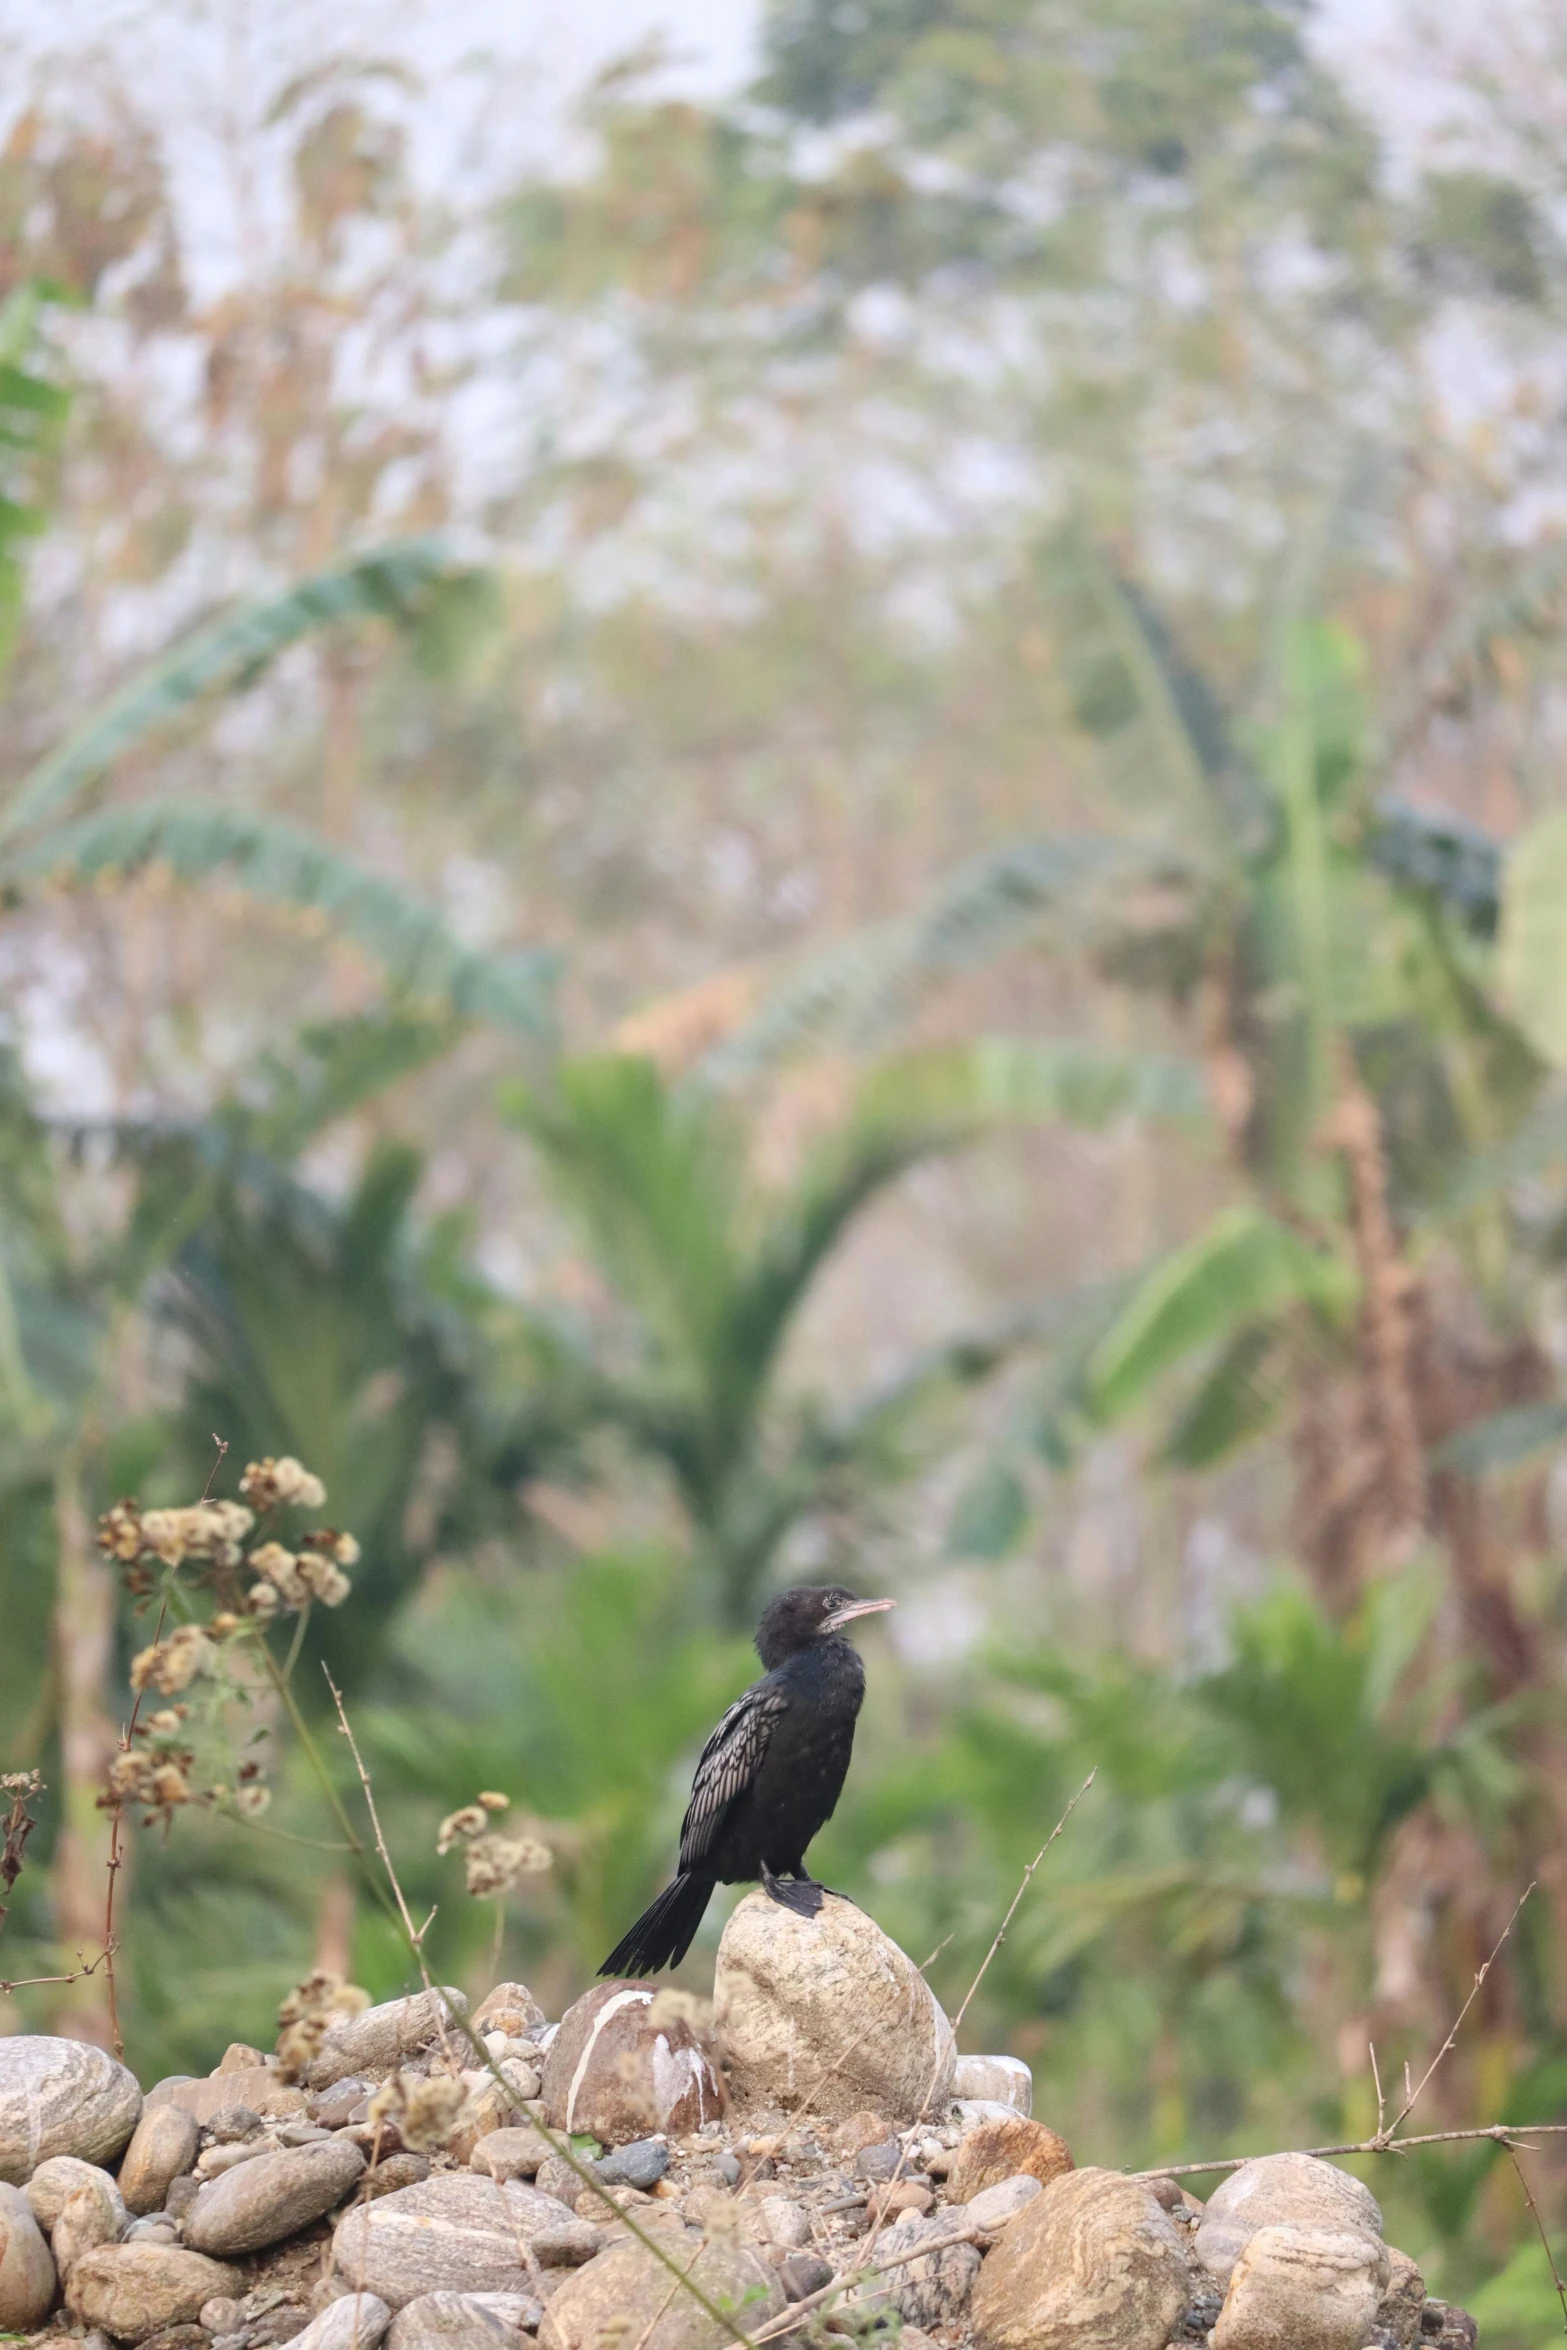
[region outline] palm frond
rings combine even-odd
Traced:
[[[1338,1311],[1353,1293],[1353,1275],[1342,1261],[1312,1248],[1292,1230],[1252,1207],[1223,1210],[1203,1232],[1165,1259],[1144,1279],[1090,1359],[1088,1398],[1098,1416],[1107,1421],[1132,1409],[1167,1370],[1204,1348],[1230,1339],[1241,1327],[1302,1300]]]
[[[89,815],[58,827],[0,863],[0,880],[14,884],[74,878],[85,883],[162,866],[183,882],[202,881],[221,871],[255,898],[297,911],[320,913],[382,963],[397,987],[415,999],[445,1004],[456,1014],[533,1035],[547,1032],[555,959],[543,953],[485,954],[463,947],[435,909],[295,826],[212,802],[157,800]]]
[[[349,619],[379,617],[410,628],[437,617],[442,591],[459,590],[472,575],[458,568],[447,546],[435,537],[397,541],[297,581],[280,595],[247,604],[191,635],[113,694],[29,773],[0,819],[0,840],[11,839],[53,817],[84,786],[103,773],[120,754],[208,694],[251,683],[284,649],[328,625]]]
[[[1567,1101],[1558,1094],[1543,1100],[1511,1136],[1489,1149],[1473,1153],[1462,1162],[1434,1202],[1425,1221],[1440,1222],[1455,1219],[1517,1184],[1567,1163]]]
[[[895,1057],[873,1072],[860,1089],[857,1106],[860,1116],[917,1123],[930,1127],[1058,1122],[1095,1130],[1122,1118],[1200,1126],[1208,1123],[1210,1108],[1203,1072],[1197,1063],[1174,1055],[1130,1052],[1071,1041],[997,1037]]]
[[[1136,842],[1089,835],[1012,841],[971,860],[952,875],[913,916],[862,930],[814,957],[770,998],[755,1019],[706,1058],[699,1073],[708,1084],[726,1085],[831,1040],[859,1048],[872,1043],[913,1010],[923,992],[951,976],[1013,950],[1054,924],[1069,935],[1085,935],[1103,910],[1103,894],[1118,884],[1185,876],[1172,854]]]
[[[1262,1319],[1242,1327],[1226,1345],[1179,1412],[1164,1442],[1163,1456],[1171,1465],[1199,1471],[1215,1465],[1238,1447],[1261,1433],[1277,1414],[1287,1395],[1290,1365],[1278,1326]]]
[[[1435,1465],[1473,1478],[1507,1469],[1545,1450],[1558,1447],[1567,1432],[1567,1406],[1549,1399],[1502,1409],[1464,1427],[1436,1447],[1431,1456]]]
[[[22,542],[38,534],[47,519],[35,481],[40,462],[57,445],[69,407],[69,393],[39,365],[39,323],[52,291],[38,280],[18,285],[0,305],[0,665],[9,651],[20,619],[24,585]]]
[[[1391,795],[1380,800],[1366,846],[1372,863],[1397,884],[1423,892],[1450,908],[1468,929],[1485,938],[1494,935],[1500,913],[1502,846],[1483,830],[1454,815],[1432,813]]]

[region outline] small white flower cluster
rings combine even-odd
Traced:
[[[294,1505],[313,1510],[324,1506],[327,1492],[320,1478],[305,1469],[298,1459],[286,1455],[249,1463],[238,1489],[260,1514],[280,1505]]]
[[[242,1540],[254,1523],[253,1511],[234,1501],[215,1501],[176,1508],[147,1511],[140,1520],[143,1546],[153,1551],[167,1566],[176,1567],[187,1558],[210,1560],[215,1566],[234,1567],[240,1562]]]
[[[509,1808],[510,1798],[494,1791],[484,1791],[474,1804],[465,1805],[443,1819],[438,1833],[437,1854],[443,1856],[456,1846],[463,1846],[467,1891],[477,1897],[493,1897],[506,1893],[522,1875],[543,1873],[553,1867],[553,1853],[539,1838],[528,1834],[506,1837],[490,1827],[490,1815]]]
[[[150,1687],[169,1697],[186,1689],[198,1675],[211,1673],[217,1664],[218,1650],[201,1627],[189,1623],[178,1627],[167,1639],[142,1650],[132,1660],[129,1675],[132,1688],[138,1692]]]
[[[316,1600],[329,1607],[339,1606],[349,1597],[352,1587],[343,1568],[357,1563],[361,1552],[354,1536],[327,1531],[309,1536],[297,1552],[271,1540],[251,1554],[249,1566],[264,1579],[249,1590],[246,1601],[252,1614],[264,1618],[283,1610],[296,1612]]]

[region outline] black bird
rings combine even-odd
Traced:
[[[759,1879],[772,1898],[804,1917],[818,1914],[825,1890],[804,1869],[805,1850],[834,1810],[847,1773],[866,1681],[860,1656],[840,1634],[850,1619],[892,1607],[889,1599],[860,1600],[841,1587],[790,1588],[764,1610],[754,1641],[766,1674],[731,1705],[701,1752],[682,1829],[678,1875],[626,1934],[598,1971],[605,1976],[640,1976],[680,1962],[695,1935],[715,1884]]]

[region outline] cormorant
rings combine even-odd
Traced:
[[[806,1848],[834,1811],[848,1768],[865,1686],[864,1665],[841,1631],[851,1619],[892,1607],[890,1599],[861,1600],[839,1586],[790,1588],[769,1604],[760,1620],[754,1642],[766,1674],[730,1706],[701,1752],[682,1829],[677,1877],[636,1922],[599,1969],[603,1976],[640,1976],[680,1962],[695,1935],[715,1884],[760,1879],[769,1896],[804,1917],[818,1914],[825,1890],[804,1870]]]

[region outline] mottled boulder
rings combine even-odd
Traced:
[[[183,2221],[185,2239],[195,2250],[218,2256],[241,2255],[281,2241],[340,2205],[360,2182],[366,2162],[359,2148],[344,2136],[334,2136],[313,2143],[258,2156],[202,2186]]]
[[[69,2312],[79,2322],[127,2341],[140,2341],[166,2327],[197,2322],[202,2305],[216,2297],[232,2297],[243,2282],[232,2269],[191,2250],[142,2242],[105,2246],[85,2254],[74,2266],[67,2284],[66,2299]]]
[[[548,2303],[538,2336],[539,2350],[597,2350],[606,2339],[623,2341],[641,2350],[729,2350],[733,2330],[711,2317],[688,2294],[674,2289],[670,2271],[639,2243],[630,2241],[612,2248],[568,2280]],[[757,2253],[731,2239],[701,2240],[673,2230],[666,2246],[677,2263],[717,2305],[744,2309],[744,2324],[752,2333],[784,2306],[783,2290],[774,2272]]]
[[[516,2181],[494,2181],[466,2173],[449,2173],[352,2208],[336,2225],[332,2257],[334,2271],[348,2286],[377,2294],[395,2311],[430,2291],[520,2293],[532,2289],[527,2253],[541,2266],[570,2266],[591,2259],[601,2241],[598,2231],[556,2200]]]
[[[170,2183],[193,2168],[199,2149],[199,2123],[186,2109],[171,2102],[146,2106],[120,2164],[119,2187],[129,2212],[139,2215],[162,2211]]]
[[[1331,2233],[1272,2224],[1255,2231],[1237,2258],[1213,2336],[1214,2350],[1363,2350],[1390,2275],[1385,2246],[1361,2230]]]
[[[828,1898],[816,1918],[801,1918],[758,1891],[740,1901],[722,1933],[715,1978],[715,2026],[731,2093],[738,2104],[801,2109],[839,2119],[867,2107],[897,2123],[940,2112],[950,2097],[955,2058],[952,2030],[918,1968],[871,1918],[847,1901]]]
[[[121,2233],[129,2218],[118,2184],[104,2168],[71,2156],[56,2156],[41,2164],[28,2181],[24,2193],[35,2220],[46,2235],[50,2235],[70,2199],[83,2189],[103,2194],[116,2217],[115,2234]]]
[[[471,2017],[472,2027],[481,2036],[498,2031],[511,2039],[531,2041],[547,2025],[544,2012],[530,1990],[521,1983],[505,1982],[493,1987]]]
[[[707,2049],[682,2004],[650,1985],[609,1982],[596,1987],[568,2009],[547,2054],[542,2083],[544,2118],[554,2129],[589,2133],[608,2147],[664,2132],[678,2135],[694,2131],[723,2112],[723,2089]]]
[[[1032,2075],[1029,2067],[1019,2059],[1002,2055],[960,2055],[956,2059],[951,2095],[958,2100],[991,2102],[1007,2106],[1026,2117],[1032,2111]]]
[[[982,2123],[964,2135],[954,2153],[947,2173],[949,2194],[955,2202],[966,2203],[982,2191],[1017,2176],[1031,2176],[1044,2184],[1074,2169],[1072,2153],[1064,2140],[1042,2123],[1021,2116],[1011,2115]]]
[[[420,2296],[398,2312],[391,2325],[388,2350],[520,2350],[521,2336],[539,2326],[544,2306],[537,2297],[526,2294],[437,2292]]]
[[[0,2332],[25,2333],[41,2324],[54,2302],[57,2281],[54,2260],[25,2197],[14,2186],[0,2183]]]
[[[906,2324],[925,2328],[963,2325],[981,2267],[981,2253],[972,2243],[948,2243],[887,2271],[884,2292],[877,2293],[875,2307],[895,2310]],[[909,2212],[884,2231],[878,2242],[878,2255],[882,2260],[927,2241],[939,2247],[963,2224],[965,2214],[943,2211],[924,2216]]]
[[[451,2015],[466,2019],[469,2008],[465,1993],[450,1987],[433,1989],[334,2019],[319,2050],[306,2069],[307,2085],[317,2093],[351,2074],[383,2075],[452,2032]],[[454,2049],[465,2052],[469,2045],[463,2034],[453,2032]]]
[[[1190,2264],[1175,2225],[1146,2185],[1117,2173],[1089,2168],[1058,2176],[1013,2220],[983,2264],[973,2298],[973,2329],[978,2350],[1163,2350],[1190,2300]]]
[[[1303,2154],[1287,2153],[1249,2160],[1224,2179],[1208,2201],[1196,2234],[1196,2254],[1204,2269],[1223,2286],[1227,2284],[1241,2251],[1259,2229],[1281,2225],[1321,2233],[1355,2232],[1381,2241],[1382,2215],[1374,2197],[1363,2183],[1326,2161]]]
[[[88,2043],[40,2035],[0,2036],[0,2181],[23,2186],[41,2163],[56,2155],[70,2155],[99,2164],[118,2154],[133,2133],[142,2108],[142,2093],[134,2076],[104,2051]]]

